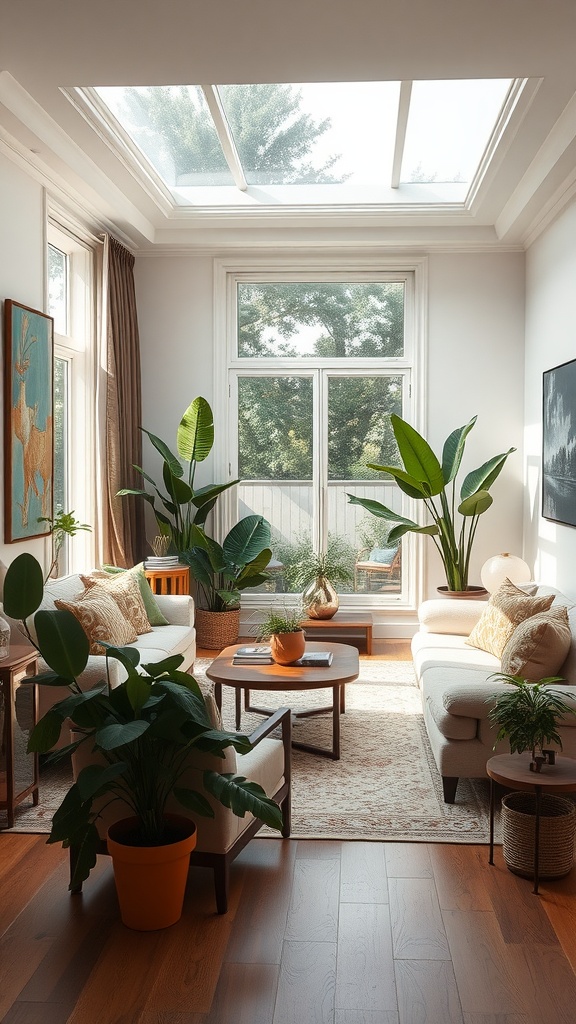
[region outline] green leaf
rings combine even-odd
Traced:
[[[439,534],[439,527],[435,524],[431,524],[427,526],[418,526],[418,524],[408,525],[406,522],[393,528],[388,535],[388,543],[392,544],[398,542],[406,533],[410,532],[424,535],[435,536]]]
[[[120,648],[114,645],[109,644],[103,641],[99,641],[106,650],[106,656],[118,661],[122,664],[128,673],[130,675],[135,668],[139,665],[141,655],[139,650],[134,647],[124,647]]]
[[[443,448],[442,465],[442,472],[446,484],[450,483],[456,476],[460,467],[465,447],[466,438],[474,426],[477,420],[477,416],[474,416],[465,426],[458,428],[452,432],[446,440]]]
[[[140,430],[147,435],[153,445],[168,465],[173,476],[178,477],[183,477],[183,467],[178,459],[161,439],[144,428],[140,426]]]
[[[190,462],[194,461],[199,462],[204,461],[211,452],[214,441],[213,413],[209,404],[203,397],[197,397],[190,405],[183,415],[177,431],[177,448],[180,456]]]
[[[376,469],[392,476],[403,492],[416,499],[421,499],[430,496],[430,488],[428,484],[419,481],[414,478],[398,467],[384,466],[378,466],[374,464],[369,464],[369,468]]]
[[[24,684],[32,683],[41,685],[66,687],[70,687],[70,680],[62,677],[50,671],[47,671],[32,677],[28,677],[22,681]]]
[[[126,772],[127,766],[124,762],[116,762],[107,765],[92,764],[87,766],[80,771],[76,783],[80,797],[83,802],[90,800],[112,781]]]
[[[126,692],[132,709],[138,714],[146,704],[150,696],[151,688],[151,684],[145,677],[138,673],[133,672],[125,682]]]
[[[74,783],[67,792],[62,802],[52,818],[52,826],[49,839],[49,843],[60,842],[67,843],[71,836],[86,827],[89,822],[91,800],[82,800],[78,784]]]
[[[281,811],[278,805],[267,797],[264,791],[258,784],[248,781],[243,777],[226,773],[221,775],[217,773],[205,771],[203,775],[204,787],[208,792],[217,797],[223,805],[231,809],[236,816],[243,817],[247,811],[274,829],[281,830],[283,824]]]
[[[465,478],[462,485],[460,496],[462,500],[468,497],[479,490],[488,490],[499,475],[509,455],[517,450],[513,447],[506,452],[496,456],[489,460],[477,469],[469,473]]]
[[[163,691],[169,695],[172,703],[190,715],[194,721],[209,728],[210,726],[210,719],[203,698],[198,696],[193,690],[174,682],[161,680],[155,684],[157,688]]]
[[[443,490],[445,482],[439,461],[426,440],[409,424],[396,414],[391,414],[391,422],[405,470],[409,477],[428,485],[430,495],[437,495]]]
[[[27,748],[28,753],[45,753],[51,749],[57,742],[59,738],[63,722],[62,718],[51,708],[40,720],[33,729],[29,737]]]
[[[171,655],[158,662],[152,663],[147,663],[142,666],[147,673],[155,679],[167,673],[171,673],[178,669],[185,658],[181,655]]]
[[[80,623],[70,611],[59,610],[39,610],[35,616],[35,625],[40,651],[44,659],[53,671],[64,679],[73,680],[84,671],[88,661],[89,651],[89,641]]]
[[[208,503],[214,504],[217,497],[224,491],[237,484],[240,480],[236,479],[223,484],[216,485],[212,484],[206,486],[195,491],[192,501],[197,508],[201,508]]]
[[[75,857],[75,867],[69,883],[69,889],[73,890],[88,878],[91,869],[96,865],[98,852],[100,845],[100,839],[95,823],[89,822],[81,832],[75,835],[73,845]]]
[[[264,548],[269,548],[271,535],[270,525],[263,516],[251,515],[243,518],[230,530],[222,545],[226,564],[242,567],[260,554]]]
[[[194,813],[207,817],[214,818],[215,814],[214,809],[206,798],[201,794],[193,790],[177,787],[174,790],[174,795],[181,805]]]
[[[95,741],[97,745],[104,750],[109,751],[133,742],[142,736],[149,728],[149,723],[141,719],[124,723],[114,723],[99,729],[95,735]]]
[[[7,568],[3,589],[3,605],[5,613],[12,618],[24,621],[39,608],[43,598],[44,585],[42,568],[38,562],[31,554],[24,552],[16,557]]]
[[[187,482],[172,473],[170,466],[165,462],[163,466],[163,479],[166,490],[170,496],[177,505],[186,505],[191,502],[193,495],[193,491]],[[174,508],[165,503],[167,508],[173,512]]]
[[[346,493],[350,503],[359,505],[375,516],[393,522],[405,525],[411,529],[418,528],[418,524],[399,515],[398,512],[391,510],[376,500],[357,496]]]
[[[458,508],[459,513],[464,516],[472,516],[479,515],[486,511],[493,503],[493,499],[487,490],[479,490],[461,502]]]

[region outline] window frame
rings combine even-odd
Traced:
[[[214,322],[215,326],[214,369],[214,416],[220,427],[216,432],[214,455],[217,471],[223,479],[235,479],[235,455],[237,439],[236,410],[232,380],[239,376],[270,375],[275,369],[308,375],[319,369],[327,371],[329,376],[362,376],[371,367],[405,377],[410,387],[404,401],[405,412],[417,430],[423,432],[426,413],[425,403],[428,257],[378,255],[371,259],[364,257],[305,256],[295,254],[289,257],[240,257],[233,260],[214,259]],[[348,357],[336,359],[319,357],[295,360],[274,357],[252,360],[237,354],[237,283],[270,282],[288,283],[308,280],[334,282],[405,281],[405,350],[403,356],[378,359],[371,357]],[[366,595],[345,595],[340,606],[359,610],[362,606],[388,613],[393,607],[403,611],[418,607],[423,591],[423,538],[408,534],[402,541],[408,556],[404,561],[401,599],[383,602],[366,601]],[[224,535],[234,521],[236,494],[229,491],[223,494],[216,507],[215,528],[217,534]],[[247,592],[242,598],[246,609],[261,606],[270,600],[266,595]],[[407,498],[404,511],[410,518],[418,515],[417,503]]]

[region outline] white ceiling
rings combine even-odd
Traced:
[[[242,245],[248,227],[262,245],[284,244],[525,245],[571,198],[576,188],[576,0],[373,0],[243,0],[97,0],[0,0],[0,147],[40,179],[58,199],[80,202],[91,219],[114,228],[134,250],[175,249],[213,245]],[[531,78],[534,93],[528,112],[514,128],[514,136],[501,163],[492,170],[470,209],[400,211],[385,207],[303,210],[202,210],[173,212],[159,204],[153,193],[136,182],[130,171],[62,92],[63,88],[99,85],[390,80],[476,77]]]

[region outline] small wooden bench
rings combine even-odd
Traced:
[[[372,632],[373,624],[372,617],[366,614],[337,612],[331,619],[306,619],[301,623],[307,638],[318,640],[317,632],[321,632],[335,640],[340,634],[348,643],[354,640],[354,634],[364,634],[367,655],[372,654]]]

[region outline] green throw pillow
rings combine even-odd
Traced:
[[[145,608],[148,620],[151,626],[163,626],[169,624],[156,601],[144,572],[143,562],[129,569],[107,565],[102,567],[105,571],[111,574],[125,572],[133,575],[138,583]]]

